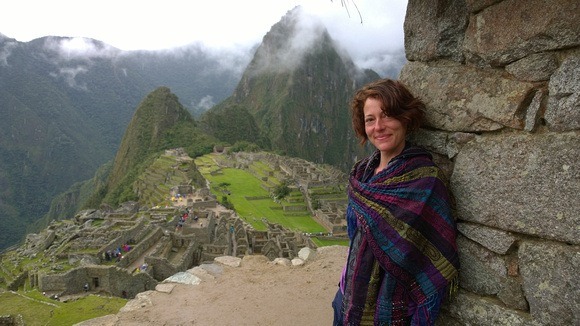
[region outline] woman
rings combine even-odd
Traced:
[[[335,310],[335,325],[432,325],[437,317],[441,304],[451,291],[456,289],[459,266],[456,243],[456,227],[452,216],[449,194],[440,169],[435,166],[429,153],[406,142],[406,134],[420,127],[424,113],[424,104],[412,95],[402,83],[386,78],[369,84],[357,91],[351,105],[353,128],[362,145],[369,141],[376,149],[373,154],[355,164],[350,174],[348,195],[347,222],[350,242],[348,259],[333,306]]]

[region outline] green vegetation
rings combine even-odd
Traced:
[[[51,299],[43,295],[36,290],[28,291],[9,292],[0,290],[0,315],[18,314],[22,315],[25,325],[53,325],[58,326],[73,325],[82,321],[107,315],[116,313],[126,304],[127,300],[122,298],[91,295],[72,301],[62,302]]]
[[[275,187],[275,188],[273,192],[274,198],[281,200],[283,199],[290,194],[291,191],[289,187],[288,186],[287,182],[284,182]]]
[[[202,175],[198,172],[193,160],[185,161],[177,163],[174,156],[161,155],[152,162],[135,180],[131,188],[133,192],[140,194],[137,200],[141,204],[151,207],[156,206],[164,206],[170,204],[169,192],[172,185],[187,184],[191,184],[196,187],[205,186],[205,180]]]
[[[363,157],[365,150],[358,143],[352,131],[348,105],[351,96],[358,87],[380,77],[376,73],[370,70],[365,71],[354,69],[352,63],[347,61],[336,49],[330,36],[325,32],[315,35],[316,41],[295,64],[291,65],[275,58],[286,57],[287,53],[279,53],[290,47],[295,21],[290,19],[275,24],[263,40],[264,46],[259,47],[244,73],[236,91],[232,96],[213,107],[202,115],[203,128],[220,140],[230,143],[241,140],[246,140],[258,144],[262,149],[294,157],[300,157],[313,162],[332,164],[346,172],[351,168],[353,156]]]
[[[205,130],[217,138],[230,144],[238,143],[243,141],[247,143],[256,142],[259,138],[259,130],[254,119],[247,109],[240,106],[234,105],[223,107],[219,110],[211,110],[202,116],[201,124]]]
[[[324,238],[312,237],[313,242],[319,247],[336,245],[347,246],[349,245],[349,240],[347,239],[330,239]]]
[[[141,103],[137,109],[126,131],[106,183],[100,183],[88,201],[92,207],[97,207],[102,201],[114,206],[127,201],[136,201],[140,200],[134,189],[134,184],[152,165],[159,157],[163,150],[181,147],[192,157],[210,153],[218,141],[201,131],[189,113],[179,102],[176,96],[166,87],[160,87],[148,95]],[[190,175],[195,181],[199,181],[199,176]]]
[[[46,226],[46,222],[39,223],[37,228],[30,225],[47,213],[54,198],[74,184],[91,178],[98,167],[114,158],[123,134],[139,102],[157,85],[167,85],[191,111],[203,110],[199,100],[207,96],[217,103],[230,95],[238,82],[241,72],[236,69],[225,67],[222,63],[223,58],[210,55],[200,47],[192,47],[177,54],[167,51],[131,51],[119,56],[102,57],[97,60],[79,57],[75,64],[87,65],[80,80],[68,82],[66,77],[57,73],[70,65],[69,60],[59,60],[56,52],[44,45],[45,39],[14,43],[9,65],[1,65],[0,118],[0,183],[2,187],[0,200],[0,250],[20,242],[24,234],[37,231]],[[53,207],[48,221],[70,217],[79,207],[68,209],[76,198],[60,198],[60,202],[70,205]],[[243,66],[247,56],[231,53],[227,57]],[[192,149],[185,149],[190,153],[201,152],[192,147],[205,148],[198,142],[191,142]],[[102,47],[102,43],[96,41],[95,46]]]
[[[286,173],[275,162],[292,158],[272,159],[273,155],[266,153],[236,153],[240,160],[236,164],[244,168],[224,168],[232,165],[233,156],[213,153],[191,159],[186,156],[176,156],[158,153],[133,183],[133,193],[139,194],[139,201],[147,205],[160,204],[168,198],[170,188],[177,184],[191,184],[198,188],[206,185],[206,177],[209,182],[211,191],[225,207],[235,210],[238,216],[258,230],[267,230],[267,223],[277,224],[287,229],[312,234],[312,239],[317,246],[347,245],[349,241],[321,236],[328,231],[311,217],[306,200],[314,198],[338,198],[343,191],[339,185],[313,188],[306,196],[294,186],[296,180],[288,179]],[[66,302],[58,302],[32,290],[27,279],[17,292],[0,292],[0,314],[21,314],[27,325],[71,325],[81,321],[117,312],[127,301],[122,299],[102,297],[93,295]],[[52,247],[55,255],[49,257],[42,251],[34,255],[22,255],[15,251],[6,252],[2,257],[0,268],[0,279],[7,285],[24,276],[24,271],[47,272],[65,272],[76,266],[68,260],[66,253],[87,254],[95,254],[97,249],[90,246],[80,246],[72,240]],[[108,229],[112,232],[118,231],[124,226],[120,224]],[[57,224],[75,223],[71,220],[61,220]],[[93,225],[100,225],[104,221],[92,221]],[[122,218],[134,218],[130,213]],[[319,171],[325,168],[316,166],[315,169]]]
[[[20,275],[23,271],[32,270],[45,271],[49,272],[52,267],[58,264],[60,271],[70,270],[71,266],[66,259],[62,259],[55,262],[45,256],[43,252],[38,253],[34,258],[21,256],[15,251],[10,251],[3,253],[2,262],[0,265],[0,279],[3,279],[7,283],[11,282]],[[6,287],[4,283],[2,287]]]
[[[262,180],[245,170],[230,168],[221,168],[217,165],[216,160],[224,159],[221,155],[211,154],[196,158],[196,163],[204,177],[210,181],[211,190],[221,202],[233,205],[236,212],[242,219],[250,224],[257,230],[266,230],[266,225],[262,222],[262,218],[292,230],[309,233],[327,232],[322,226],[315,221],[306,209],[299,210],[285,211],[284,207],[299,206],[305,206],[304,202],[297,202],[285,200],[292,198],[301,198],[300,192],[296,191],[291,192],[287,185],[279,182],[278,187],[288,192],[284,199],[277,202],[273,200],[272,195],[266,188]],[[261,174],[267,174],[272,170],[263,163],[253,163],[253,169],[263,169]]]
[[[236,141],[229,149],[230,152],[255,152],[260,150],[260,147],[256,144],[251,142],[245,141]]]

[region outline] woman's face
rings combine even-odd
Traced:
[[[405,145],[406,126],[398,120],[394,118],[386,116],[381,109],[381,101],[373,98],[368,98],[365,102],[363,109],[366,134],[369,140],[381,153],[384,156],[389,160],[403,151]]]

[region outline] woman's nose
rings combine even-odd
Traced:
[[[381,117],[380,116],[377,120],[376,118],[375,129],[383,129],[385,127],[386,123],[385,119]]]

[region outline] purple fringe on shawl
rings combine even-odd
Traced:
[[[431,325],[437,317],[441,303],[451,288],[456,286],[459,264],[456,243],[456,227],[452,215],[449,194],[440,170],[435,166],[429,153],[418,147],[407,146],[402,153],[391,161],[385,169],[374,176],[374,169],[378,164],[379,151],[357,163],[351,172],[349,184],[349,204],[347,210],[348,232],[351,242],[344,281],[343,317],[346,325],[372,324],[377,325]]]

